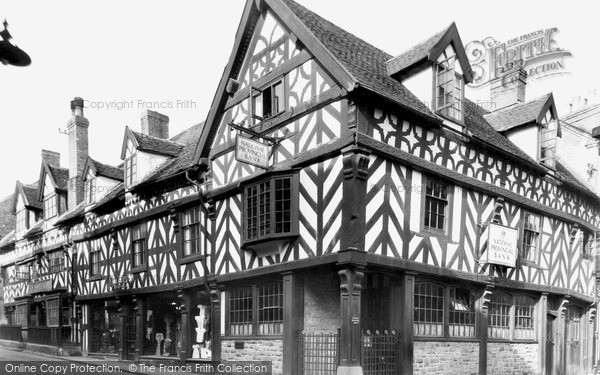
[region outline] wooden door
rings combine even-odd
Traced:
[[[566,374],[571,375],[575,375],[580,374],[582,370],[581,365],[581,332],[582,310],[576,307],[570,307],[567,309],[566,326]]]
[[[555,316],[548,313],[546,324],[546,357],[545,361],[546,375],[552,375],[554,360],[555,340],[556,328],[555,324],[556,324]]]

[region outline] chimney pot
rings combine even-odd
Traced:
[[[80,97],[75,97],[71,102],[71,110],[73,115],[81,116],[82,117],[84,116],[83,112],[84,100]]]

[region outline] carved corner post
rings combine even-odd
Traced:
[[[489,284],[485,286],[485,287],[479,299],[477,306],[478,331],[479,337],[479,375],[483,375],[487,374],[487,353],[488,331],[488,323],[489,309],[491,302],[493,287],[493,285]]]
[[[548,293],[544,292],[541,296],[538,302],[535,310],[537,311],[537,325],[536,330],[538,333],[537,337],[538,343],[538,368],[540,368],[542,374],[546,374],[546,358],[548,354],[546,351],[546,347],[548,339],[547,335],[548,305]]]
[[[556,359],[554,362],[554,369],[553,374],[560,374],[564,373],[566,366],[566,354],[567,350],[566,345],[567,345],[566,341],[567,307],[570,301],[570,295],[565,295],[560,301],[559,306],[557,310],[558,318],[557,317],[558,322],[557,326],[558,326],[557,340],[555,348],[555,353],[554,358]]]
[[[126,336],[126,314],[125,307],[123,301],[120,297],[116,297],[117,303],[117,308],[119,320],[119,330],[120,336],[118,352],[118,357],[119,361],[125,360],[126,352],[125,354]]]
[[[362,268],[354,267],[349,267],[339,271],[340,283],[341,320],[340,341],[339,356],[340,360],[337,375],[362,375],[363,373],[360,362],[361,350],[361,300],[362,282],[364,275]]]
[[[298,275],[291,272],[287,272],[283,274],[283,296],[284,300],[283,333],[283,373],[288,374],[295,375],[299,374],[299,353],[297,335],[303,328],[304,297],[303,294],[303,282]]]
[[[369,151],[353,146],[342,150],[343,154],[343,172],[344,178],[343,187],[342,222],[340,236],[340,250],[357,250],[364,251],[364,247],[366,231],[366,203],[369,155]]]
[[[191,297],[188,291],[178,290],[177,293],[180,303],[180,315],[181,321],[180,330],[179,334],[180,334],[181,345],[180,350],[180,360],[185,363],[188,357],[188,353],[191,349],[190,330],[191,332],[190,318],[191,320]]]
[[[207,216],[209,220],[206,224],[208,230],[210,227],[210,235],[211,247],[212,252],[216,252],[217,236],[211,234],[215,234],[216,230],[216,225],[217,213],[216,204],[213,199],[209,199],[206,204]],[[216,271],[216,263],[217,257],[207,253],[207,255],[210,261],[210,269],[214,274]]]
[[[211,307],[211,336],[212,358],[213,361],[221,361],[221,334],[222,336],[221,327],[222,327],[221,320],[221,292],[217,284],[215,275],[208,278],[208,283],[210,291]]]
[[[132,306],[134,310],[135,315],[136,327],[136,346],[134,354],[134,360],[139,362],[140,357],[143,353],[144,341],[144,317],[145,313],[144,308],[144,303],[143,299],[133,295],[132,298]]]
[[[401,333],[401,364],[402,368],[401,373],[403,375],[413,375],[414,349],[414,291],[416,274],[412,272],[405,272],[402,282],[403,296],[402,300],[403,308],[401,311],[402,316]]]

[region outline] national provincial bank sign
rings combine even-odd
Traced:
[[[488,247],[486,253],[486,263],[505,266],[514,268],[516,264],[517,252],[518,230],[497,224],[493,223],[490,223],[488,229]]]
[[[235,156],[236,160],[262,168],[268,169],[269,164],[271,146],[265,143],[253,140],[237,134],[236,139],[236,143]]]
[[[527,83],[551,75],[567,73],[565,62],[566,58],[572,56],[571,52],[560,47],[556,39],[558,28],[554,27],[546,29],[539,29],[502,42],[490,37],[468,43],[465,48],[469,61],[473,70],[473,82],[468,85],[472,87],[479,87],[495,79],[503,76],[505,67],[520,63],[527,73]]]

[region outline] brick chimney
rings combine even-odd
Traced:
[[[159,138],[165,139],[169,139],[169,117],[163,114],[154,111],[148,110],[144,110],[141,115],[141,129],[142,133],[148,135]]]
[[[60,153],[53,151],[42,149],[41,154],[43,162],[44,161],[49,165],[56,167],[60,167]]]
[[[514,104],[525,102],[527,73],[523,68],[521,63],[510,63],[503,71],[499,77],[490,81],[491,107],[494,110],[501,109]]]
[[[79,203],[83,201],[84,189],[84,184],[82,178],[82,174],[84,165],[88,156],[88,133],[89,121],[84,117],[83,108],[84,103],[82,98],[76,97],[71,102],[71,106],[72,116],[67,125],[69,148],[69,173],[68,196],[68,210],[72,209]]]

